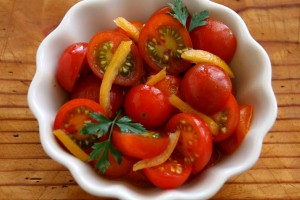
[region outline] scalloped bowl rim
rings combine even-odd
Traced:
[[[55,79],[55,71],[56,61],[60,54],[67,45],[80,40],[87,41],[97,31],[97,27],[88,27],[83,31],[75,24],[71,22],[73,18],[77,19],[78,23],[86,27],[85,20],[100,10],[104,12],[111,4],[120,5],[108,14],[111,19],[115,18],[114,13],[121,12],[126,19],[134,18],[134,13],[123,12],[122,7],[135,3],[135,11],[140,13],[139,20],[145,21],[148,16],[144,16],[143,13],[150,13],[168,1],[153,2],[128,0],[85,0],[76,4],[68,11],[58,27],[43,40],[38,49],[36,57],[37,69],[28,91],[28,103],[32,112],[38,120],[41,143],[45,151],[50,157],[68,168],[76,181],[84,190],[96,196],[132,199],[171,199],[175,198],[180,199],[207,199],[215,195],[229,178],[245,171],[252,167],[260,156],[264,137],[274,124],[277,114],[277,104],[271,83],[272,70],[269,58],[264,49],[253,39],[241,17],[231,9],[208,0],[183,1],[190,10],[209,9],[211,16],[223,21],[235,32],[239,44],[236,55],[231,63],[234,73],[238,74],[235,81],[242,84],[237,85],[237,97],[240,102],[253,104],[255,109],[253,119],[249,133],[240,147],[232,156],[226,157],[218,164],[206,170],[188,183],[177,189],[172,190],[148,189],[140,189],[125,182],[104,179],[96,175],[90,167],[64,151],[56,142],[52,132],[52,126],[56,112],[67,98],[64,92],[58,85]],[[255,66],[251,66],[247,73],[242,73],[250,62],[255,62]],[[147,10],[138,9],[138,5],[147,4]],[[105,28],[113,28],[113,21],[109,24],[105,24]],[[82,12],[88,8],[90,12]],[[247,50],[247,56],[242,54]]]

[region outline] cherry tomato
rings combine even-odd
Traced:
[[[93,136],[85,135],[80,134],[80,130],[82,129],[85,122],[87,121],[91,121],[90,112],[96,112],[104,114],[104,112],[100,105],[93,101],[88,99],[77,99],[71,100],[64,104],[59,110],[56,116],[54,123],[54,129],[62,129],[66,131],[70,136],[78,145],[84,149],[90,148],[92,144],[98,140],[97,136]]]
[[[123,133],[118,129],[114,129],[112,136],[112,142],[115,148],[117,149],[125,155],[133,157],[142,159],[151,158],[158,155],[164,151],[167,146],[169,142],[169,138],[165,136],[164,137],[162,136],[158,133],[154,132],[150,132],[146,134],[139,134],[139,135],[131,133]]]
[[[148,129],[156,128],[164,124],[170,117],[173,111],[173,106],[169,102],[167,96],[163,94],[160,90],[153,86],[141,84],[133,87],[129,90],[126,97],[125,96],[124,106],[126,114],[136,122],[143,124]]]
[[[96,76],[102,79],[107,66],[108,66],[114,53],[121,41],[127,41],[131,39],[124,34],[114,31],[101,31],[94,35],[90,41],[88,46],[87,57],[90,67]],[[138,49],[136,45],[132,43],[131,47],[131,51],[128,56],[124,64],[121,68],[118,75],[113,83],[120,85],[129,86],[135,85],[142,77],[144,75],[143,62]]]
[[[122,160],[120,164],[118,164],[111,153],[109,151],[108,156],[108,160],[110,163],[110,165],[103,175],[102,173],[101,175],[103,176],[110,179],[115,179],[119,178],[124,177],[131,171],[134,163],[138,161],[137,160],[133,158],[128,157],[123,155],[122,158]],[[94,165],[98,162],[97,161],[96,159],[92,161],[91,164]]]
[[[93,74],[92,74],[88,76],[80,80],[79,80],[71,94],[71,99],[78,98],[85,98],[90,99],[98,103],[99,101],[99,95],[101,83],[102,81],[97,77]],[[118,85],[113,85],[110,92],[110,98],[112,109],[112,113],[116,113],[121,106],[122,106],[125,96],[125,91],[123,87]]]
[[[62,54],[58,62],[57,71],[56,73],[57,79],[59,83],[66,91],[70,92],[72,91],[77,80],[81,75],[86,75],[89,71],[89,67],[86,59],[87,45],[89,44],[81,42],[83,43],[75,43],[67,47],[63,53]]]
[[[213,114],[217,112],[224,107],[231,93],[232,89],[232,85],[231,81],[229,77],[224,70],[217,66],[206,64],[197,64],[188,70],[185,74],[182,81],[181,88],[183,99],[196,109],[206,114]]]
[[[184,183],[189,177],[192,171],[192,166],[184,161],[183,157],[178,155],[172,155],[167,161],[162,164],[155,167],[147,168],[143,169],[143,171],[147,178],[156,186],[163,189],[172,189],[178,187]]]
[[[240,105],[239,108],[240,114],[240,118],[239,123],[235,131],[231,136],[226,139],[216,143],[217,148],[224,154],[226,154],[228,155],[233,153],[240,145],[243,141],[249,130],[253,113],[253,106],[247,105]]]
[[[188,32],[184,26],[182,26],[178,20],[167,14],[158,14],[151,17],[149,21],[144,26],[140,33],[138,44],[141,54],[146,63],[155,71],[157,72],[166,67],[168,74],[178,74],[188,68],[191,63],[182,59],[180,51],[181,51],[187,48],[192,48],[192,44],[191,39]]]
[[[212,153],[212,137],[211,132],[208,128],[206,124],[202,119],[191,114],[185,113],[180,113],[173,116],[168,122],[166,126],[166,132],[175,132],[176,130],[180,130],[180,137],[176,148],[184,157],[184,161],[193,165],[192,173],[195,174],[202,170],[209,161],[211,157]]]
[[[164,79],[155,84],[155,87],[159,89],[167,96],[171,96],[173,94],[180,96],[181,92],[180,93],[181,80],[178,76],[168,75]]]
[[[212,117],[218,124],[220,128],[220,130],[217,135],[213,135],[213,141],[217,142],[225,139],[229,137],[235,131],[237,126],[238,126],[240,115],[239,107],[237,102],[234,96],[232,95],[231,94],[224,108],[220,111],[212,116]]]
[[[236,38],[234,34],[230,28],[223,23],[217,20],[212,18],[208,18],[207,20],[208,24],[204,26],[201,26],[196,28],[190,32],[190,36],[192,40],[194,49],[199,49],[203,50],[208,51],[218,56],[224,60],[225,62],[230,63],[235,53],[237,47],[237,43]]]

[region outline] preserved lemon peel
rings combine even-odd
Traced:
[[[138,40],[140,32],[135,26],[124,18],[123,17],[119,17],[114,20],[115,24],[129,34],[132,39],[136,42],[138,42]]]
[[[114,81],[118,74],[120,69],[126,60],[126,58],[130,52],[131,50],[132,41],[128,41],[123,41],[121,42],[113,55],[111,60],[104,74],[101,86],[100,85],[100,90],[99,99],[101,107],[103,108],[108,117],[112,116],[111,109],[112,109],[110,103],[110,91],[112,87]]]
[[[142,169],[157,166],[167,161],[173,152],[176,146],[179,139],[180,133],[180,132],[178,129],[176,132],[172,133],[169,134],[169,138],[170,140],[168,145],[164,151],[160,154],[152,158],[146,159],[141,160],[134,164],[133,167],[133,171],[141,170]]]
[[[166,78],[166,73],[167,75],[166,68],[164,68],[156,74],[152,76],[147,80],[146,84],[149,85],[154,85],[162,80]]]
[[[227,64],[225,61],[224,61],[219,57],[207,51],[201,50],[190,49],[185,51],[181,54],[181,57],[182,59],[190,61],[190,62],[198,64],[199,63],[207,63],[219,66],[220,67],[228,74],[230,78],[234,78],[234,75],[231,69]]]
[[[87,162],[89,159],[89,155],[85,152],[69,137],[63,130],[59,129],[55,130],[54,129],[53,133],[58,139],[74,156],[85,162]]]
[[[182,100],[177,96],[173,94],[169,97],[169,101],[171,104],[182,112],[188,113],[196,115],[200,117],[205,121],[212,133],[212,135],[218,134],[219,130],[219,126],[218,125],[213,119],[206,115],[198,111],[193,108],[188,104]]]

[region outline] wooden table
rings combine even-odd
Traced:
[[[40,144],[37,122],[27,106],[27,90],[36,70],[35,59],[36,49],[45,36],[54,26],[60,22],[65,13],[77,0],[0,0],[0,151],[0,199],[98,199],[83,191],[75,182],[68,170],[48,157],[44,152]],[[272,61],[273,77],[273,85],[278,103],[278,114],[276,123],[265,138],[261,155],[257,163],[248,171],[229,180],[213,199],[300,199],[300,48],[300,0],[214,0],[235,10],[245,21],[254,37],[267,51]]]

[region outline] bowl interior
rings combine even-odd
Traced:
[[[243,144],[232,156],[224,158],[221,162],[207,170],[178,189],[165,191],[157,189],[144,189],[136,187],[124,182],[107,180],[97,176],[90,167],[67,153],[57,144],[52,133],[52,127],[56,112],[63,103],[67,100],[67,96],[58,84],[55,77],[57,61],[65,48],[73,42],[88,42],[95,33],[101,30],[114,29],[113,19],[121,16],[129,20],[136,20],[145,22],[155,10],[165,5],[167,1],[127,0],[86,0],[80,2],[72,7],[65,16],[60,25],[44,39],[37,52],[37,69],[36,74],[30,86],[28,97],[29,105],[39,122],[41,142],[47,154],[67,167],[81,187],[94,195],[133,199],[169,199],[175,197],[179,199],[194,198],[209,198],[217,192],[228,178],[244,171],[254,165],[260,154],[263,138],[271,127],[275,120],[277,109],[275,98],[271,86],[271,66],[268,56],[261,46],[253,40],[241,18],[233,11],[223,6],[207,0],[184,1],[191,13],[197,12],[205,9],[209,10],[211,16],[216,18],[228,25],[236,34],[238,41],[237,51],[231,65],[236,77],[234,81],[237,88],[237,97],[240,104],[250,104],[254,106],[254,113],[251,128]]]

